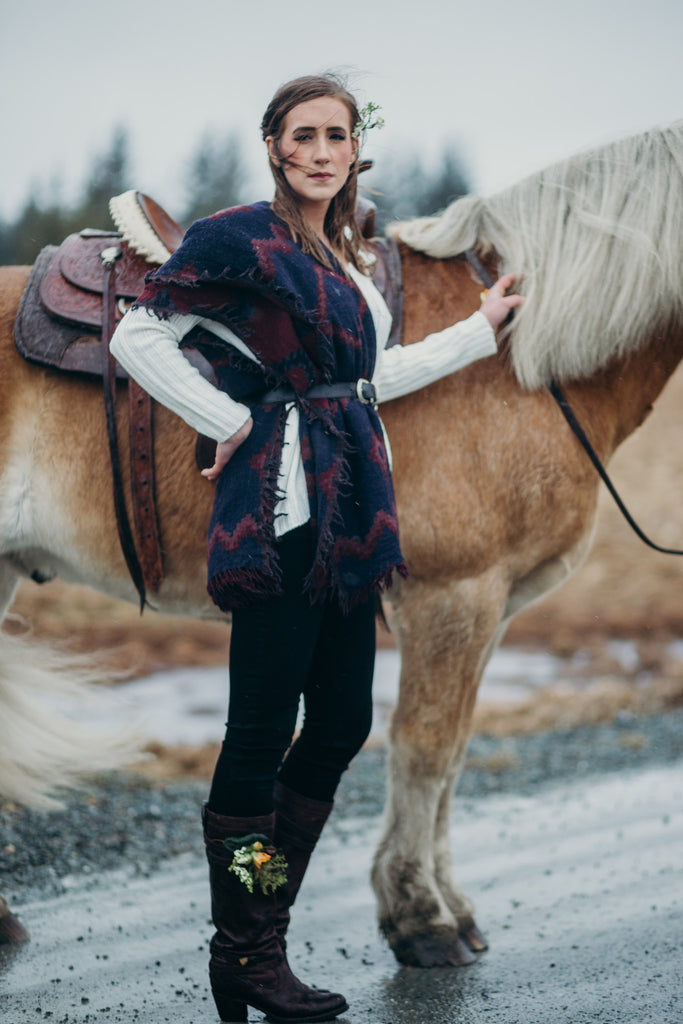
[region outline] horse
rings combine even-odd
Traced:
[[[473,905],[454,879],[448,836],[452,794],[463,763],[477,690],[484,667],[515,613],[564,582],[588,555],[596,512],[599,479],[548,392],[549,381],[559,381],[603,463],[643,420],[683,355],[683,121],[575,155],[490,198],[464,197],[437,215],[396,226],[404,276],[404,343],[411,343],[468,315],[479,306],[482,281],[459,253],[473,248],[491,273],[520,272],[525,304],[506,330],[499,353],[381,408],[392,450],[402,546],[411,573],[387,594],[391,622],[401,651],[400,694],[390,728],[385,819],[372,873],[380,926],[399,962],[420,967],[470,964],[487,944],[475,922]],[[0,584],[4,611],[21,576],[83,583],[123,599],[137,599],[116,539],[100,394],[95,383],[28,365],[15,352],[11,329],[29,269],[5,267],[0,273],[0,438]],[[205,539],[214,491],[193,466],[194,434],[166,409],[154,408],[157,501],[166,579],[152,602],[159,610],[206,617],[216,615],[205,591]],[[0,724],[12,713],[12,740],[0,749],[0,790],[14,799],[40,803],[49,799],[50,783],[63,783],[78,766],[98,767],[92,750],[65,755],[58,718],[42,724],[43,755],[34,751],[36,704],[22,703],[31,652],[5,660],[10,637],[1,637]],[[118,427],[122,441],[127,431],[127,411],[119,402]]]

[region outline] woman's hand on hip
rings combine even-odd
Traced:
[[[201,475],[210,480],[216,480],[223,469],[239,446],[249,435],[253,426],[253,419],[250,417],[237,432],[225,441],[217,444],[215,460],[213,466],[207,469],[201,470]]]
[[[513,273],[504,274],[490,289],[482,293],[482,303],[480,310],[490,323],[494,331],[498,330],[513,309],[522,305],[525,301],[524,297],[517,294],[505,294],[514,283],[517,275]]]

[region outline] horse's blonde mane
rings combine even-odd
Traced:
[[[443,259],[474,247],[482,254],[495,249],[501,260],[500,273],[512,270],[525,274],[520,290],[528,299],[516,316],[511,335],[512,365],[522,387],[537,388],[555,377],[560,380],[587,377],[616,357],[637,349],[647,336],[683,314],[683,119],[666,128],[652,130],[573,157],[555,165],[490,198],[466,197],[453,203],[439,216],[419,219],[399,225],[395,233],[412,248]]]

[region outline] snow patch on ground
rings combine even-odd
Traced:
[[[199,745],[219,740],[223,734],[229,688],[228,667],[189,668],[167,670],[117,687],[116,702],[112,707],[112,716],[119,716],[122,725],[134,718],[143,737],[169,744]],[[580,653],[569,659],[562,659],[543,652],[522,650],[515,648],[499,648],[488,664],[480,690],[479,701],[514,704],[524,700],[541,687],[562,681],[575,673]],[[376,659],[374,690],[375,713],[371,741],[385,742],[391,713],[398,697],[400,654],[395,650],[379,650]],[[627,672],[638,658],[634,645],[621,642],[611,652]],[[70,715],[82,715],[80,709],[67,709]],[[118,724],[110,719],[108,727]]]

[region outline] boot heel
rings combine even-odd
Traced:
[[[242,1024],[247,1021],[247,1004],[242,1000],[223,995],[219,992],[214,991],[213,994],[217,1010],[222,1024]]]

